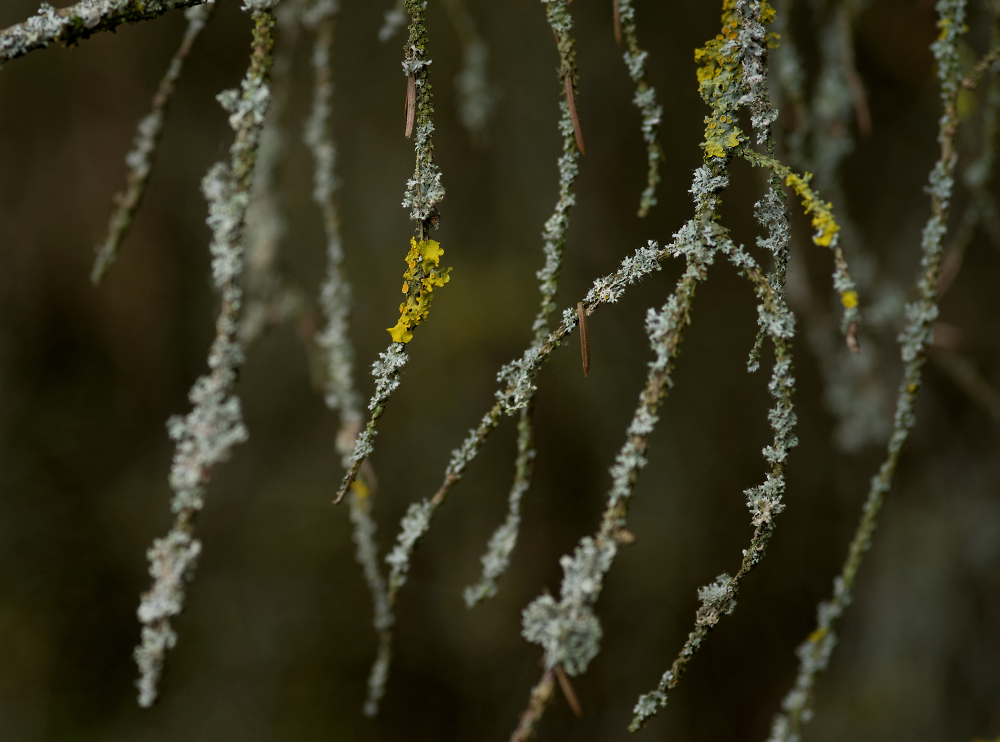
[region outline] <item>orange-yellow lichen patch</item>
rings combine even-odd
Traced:
[[[407,294],[406,300],[400,306],[401,315],[395,326],[387,329],[394,342],[408,343],[413,337],[412,330],[429,315],[433,289],[442,286],[449,281],[451,268],[439,269],[440,257],[444,252],[436,240],[424,240],[418,243],[416,238],[411,238],[411,247],[405,259],[408,267],[404,275],[403,292]]]
[[[833,216],[831,203],[821,201],[808,185],[812,175],[807,172],[802,178],[793,173],[787,176],[786,185],[792,187],[801,200],[807,214],[812,216],[812,224],[816,232],[813,236],[814,243],[820,246],[830,247],[840,227]]]

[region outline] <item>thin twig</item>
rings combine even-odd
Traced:
[[[188,25],[179,48],[175,53],[153,99],[150,113],[139,123],[132,149],[125,158],[128,169],[126,190],[115,195],[114,201],[117,205],[110,218],[107,238],[97,251],[97,256],[91,274],[91,282],[98,285],[116,260],[121,245],[130,230],[134,218],[141,204],[156,155],[156,149],[163,131],[166,115],[185,61],[196,39],[210,18],[215,8],[215,0],[206,0],[205,4],[187,9]]]
[[[659,168],[664,156],[658,134],[659,126],[663,112],[662,107],[656,103],[655,90],[649,83],[646,68],[648,53],[639,46],[635,11],[632,0],[615,0],[616,39],[621,46],[621,35],[623,31],[627,46],[623,57],[630,76],[635,85],[635,94],[632,102],[639,108],[642,115],[641,129],[647,152],[647,184],[640,197],[638,216],[643,219],[657,203],[656,192],[660,179]]]

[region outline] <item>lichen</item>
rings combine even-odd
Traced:
[[[434,288],[442,286],[449,281],[451,268],[439,269],[440,260],[443,250],[436,240],[424,240],[418,243],[416,238],[411,238],[411,247],[405,259],[408,267],[404,274],[403,290],[406,295],[406,300],[400,304],[400,317],[395,326],[388,329],[394,343],[406,343],[413,339],[412,330],[428,317],[431,306]]]

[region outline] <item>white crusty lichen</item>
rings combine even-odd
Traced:
[[[647,379],[621,449],[611,470],[612,484],[599,531],[594,537],[587,536],[581,539],[572,557],[566,555],[560,560],[564,573],[559,602],[547,594],[537,597],[522,613],[522,634],[527,640],[542,645],[546,670],[561,666],[570,676],[582,673],[599,650],[602,631],[593,608],[599,598],[604,578],[613,563],[619,539],[628,544],[628,538],[623,536],[627,511],[639,473],[646,463],[645,450],[657,419],[657,411],[671,385],[672,364],[678,352],[683,329],[689,323],[695,285],[705,277],[705,266],[700,260],[699,251],[693,250],[689,256],[687,269],[679,280],[675,290],[659,312],[651,311],[647,318],[647,331],[656,357],[649,364]]]
[[[270,11],[254,11],[255,30],[251,63],[242,84],[242,92],[226,91],[217,97],[230,114],[229,123],[236,133],[229,164],[216,163],[203,180],[202,188],[209,205],[208,224],[212,232],[211,250],[213,280],[223,299],[208,360],[210,372],[196,380],[189,395],[193,408],[185,417],[175,416],[168,421],[168,432],[177,444],[170,474],[175,522],[166,538],[157,540],[148,553],[153,586],[143,597],[137,614],[143,626],[141,644],[134,653],[141,674],[137,683],[140,705],[147,707],[155,702],[166,651],[176,645],[177,638],[170,621],[183,610],[183,582],[190,578],[201,544],[191,537],[195,516],[202,507],[205,488],[216,465],[228,459],[233,447],[247,438],[238,397],[232,392],[244,354],[237,335],[242,298],[240,282],[243,265],[242,234],[253,180],[255,157],[268,105],[274,18]]]
[[[418,503],[411,504],[401,522],[396,545],[385,561],[390,566],[389,585],[389,593],[393,595],[405,584],[410,565],[410,560],[416,544],[428,530],[433,513],[436,508],[436,504],[429,500],[424,500]]]
[[[454,83],[458,96],[459,117],[463,125],[470,134],[481,139],[486,135],[488,124],[496,105],[498,96],[488,77],[489,48],[483,38],[475,37],[464,46],[462,69],[455,75]]]
[[[488,125],[499,97],[497,90],[490,82],[488,74],[489,48],[464,0],[443,0],[460,42],[462,51],[462,66],[454,78],[458,116],[474,143],[481,144],[486,141]]]
[[[554,298],[558,288],[558,283],[569,223],[569,213],[575,202],[573,188],[578,172],[579,150],[576,143],[573,124],[567,102],[563,99],[560,103],[561,114],[558,125],[562,140],[562,153],[558,159],[559,181],[559,196],[553,213],[545,223],[542,235],[543,243],[544,267],[537,272],[542,299],[541,306],[532,327],[534,334],[533,346],[539,347],[549,333],[549,320],[555,309]]]
[[[183,583],[190,577],[201,549],[201,544],[184,531],[174,529],[164,538],[155,539],[146,556],[150,563],[149,574],[153,581],[153,587],[144,596],[137,614],[142,625],[140,646],[135,650],[135,659],[141,670],[141,674],[137,684],[139,705],[145,708],[154,704],[158,694],[158,683],[167,651],[176,645],[177,635],[170,622],[183,608],[185,592]]]
[[[406,136],[414,135],[415,165],[414,175],[407,182],[402,205],[410,210],[410,216],[415,221],[417,237],[411,238],[411,252],[418,249],[418,243],[423,246],[430,242],[427,238],[431,230],[439,225],[440,217],[437,207],[444,195],[440,171],[433,159],[433,98],[429,75],[431,60],[427,55],[428,42],[424,19],[426,3],[421,0],[404,0],[403,6],[410,17],[409,36],[404,49],[403,70],[408,79]],[[372,452],[376,429],[390,394],[398,387],[400,371],[408,359],[404,349],[412,336],[407,329],[415,325],[405,312],[396,328],[388,329],[394,340],[373,366],[377,389],[369,405],[371,416],[357,438],[347,471],[341,483],[335,502],[340,502],[357,476],[364,461]],[[408,300],[415,303],[417,291],[413,286],[427,285],[412,280],[407,289]],[[445,283],[450,268],[441,273]]]

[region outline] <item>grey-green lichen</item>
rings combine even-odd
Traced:
[[[176,517],[168,537],[156,539],[148,554],[153,585],[143,596],[137,613],[142,624],[142,642],[134,654],[139,670],[139,704],[146,708],[155,702],[166,651],[176,644],[177,636],[170,623],[183,609],[184,581],[190,578],[201,545],[191,535],[196,514],[202,508],[205,489],[215,466],[229,458],[232,447],[248,438],[242,419],[240,401],[232,391],[244,355],[237,336],[242,297],[240,282],[243,265],[242,235],[253,180],[255,157],[270,97],[269,78],[272,56],[274,16],[271,11],[254,11],[254,35],[250,65],[239,91],[228,90],[217,97],[229,114],[229,123],[237,134],[230,150],[230,164],[216,163],[203,180],[202,187],[209,204],[208,224],[212,232],[211,250],[213,279],[222,296],[222,305],[208,359],[210,372],[197,380],[188,396],[194,408],[185,417],[175,416],[168,421],[168,432],[177,445],[170,473],[170,485],[174,492],[171,507]]]

